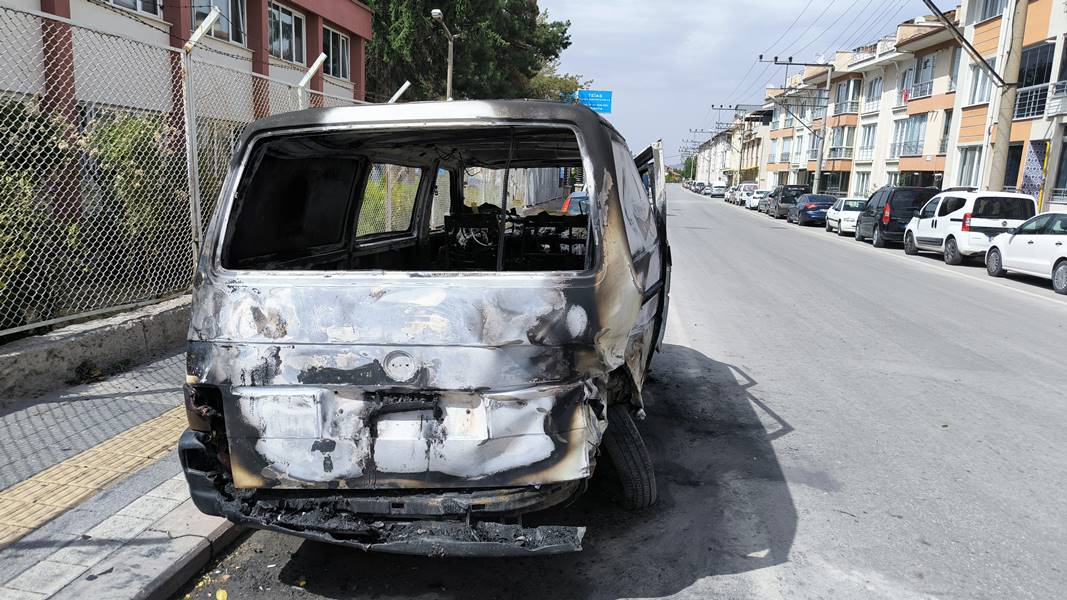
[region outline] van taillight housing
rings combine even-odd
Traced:
[[[887,225],[890,221],[891,213],[891,205],[887,202],[884,208],[882,216],[882,223]]]
[[[967,232],[971,231],[971,222],[972,214],[968,213],[963,216],[962,231]]]
[[[571,202],[571,198],[572,197],[568,196],[563,204],[561,208],[561,212],[566,213],[568,210]]]

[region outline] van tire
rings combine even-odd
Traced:
[[[657,490],[653,465],[642,438],[632,418],[629,405],[623,404],[612,404],[607,409],[609,425],[603,437],[601,446],[609,463],[607,476],[603,480],[606,490],[613,499],[627,510],[638,510],[652,506],[657,500]]]
[[[999,249],[995,248],[991,248],[987,253],[985,259],[987,274],[992,277],[1002,277],[1007,273],[1003,268],[1003,261]]]
[[[1053,288],[1056,293],[1063,295],[1067,295],[1067,259],[1062,259],[1053,267],[1052,276]]]
[[[904,246],[904,250],[905,254],[910,255],[917,255],[919,252],[915,243],[913,234],[909,232],[905,237]]]
[[[944,262],[949,265],[960,265],[963,261],[963,257],[959,252],[957,243],[955,239],[950,237],[945,240],[944,257]]]
[[[873,230],[872,235],[872,246],[879,248],[883,248],[886,246],[886,242],[882,233],[881,228],[876,226]]]
[[[855,232],[854,230],[854,239],[857,241],[863,242],[865,238],[861,235],[860,230],[860,225],[857,221]]]

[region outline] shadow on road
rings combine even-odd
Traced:
[[[797,514],[770,441],[789,433],[793,429],[748,391],[756,383],[736,369],[686,347],[666,345],[653,364],[656,374],[646,387],[648,419],[639,425],[655,461],[660,496],[657,505],[643,512],[621,510],[593,490],[564,511],[539,515],[537,521],[586,525],[588,529],[582,553],[542,558],[481,560],[441,559],[373,554],[316,542],[303,542],[278,574],[282,584],[296,585],[305,580],[308,592],[334,598],[377,596],[406,597],[430,594],[436,597],[493,598],[535,594],[547,598],[604,598],[661,596],[676,593],[709,576],[748,571],[786,562],[796,530]]]

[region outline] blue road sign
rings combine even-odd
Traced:
[[[599,113],[612,113],[612,98],[613,92],[605,90],[578,90],[578,103],[588,107],[592,110]]]

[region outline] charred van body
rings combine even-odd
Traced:
[[[243,133],[207,233],[195,278],[185,389],[190,428],[182,438],[179,455],[199,510],[249,525],[379,551],[469,555],[548,553],[580,549],[582,527],[522,527],[521,515],[567,502],[583,491],[603,453],[626,452],[628,468],[617,468],[620,500],[635,509],[655,501],[655,478],[630,416],[642,414],[641,388],[664,326],[669,280],[662,165],[657,145],[635,158],[609,123],[583,107],[521,101],[469,101],[316,109],[261,119]],[[588,214],[557,210],[577,178],[589,195]]]

